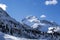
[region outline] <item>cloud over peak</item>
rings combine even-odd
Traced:
[[[55,5],[59,2],[57,0],[54,0],[50,1],[45,1],[45,5]]]
[[[41,15],[40,18],[46,18],[46,15]]]
[[[6,7],[8,7],[4,4],[0,4],[0,8],[3,8],[1,9],[6,10]]]

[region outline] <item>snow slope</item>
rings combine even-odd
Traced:
[[[13,36],[6,34],[5,34],[1,32],[0,33],[0,40],[29,40],[31,39],[21,38],[20,38]]]
[[[0,33],[0,40],[48,40],[46,39],[33,39],[21,38],[13,36],[6,34],[5,34],[1,32]]]
[[[41,35],[42,36],[38,39],[30,39],[18,37],[13,36],[6,34],[5,34],[1,32],[0,33],[0,40],[60,40],[60,36],[56,37],[58,38],[54,37],[53,38],[49,36],[50,37],[45,37]]]

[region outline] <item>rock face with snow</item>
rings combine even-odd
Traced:
[[[60,29],[60,26],[58,24],[54,22],[48,21],[47,20],[40,20],[37,17],[34,16],[29,16],[25,18],[22,21],[24,25],[26,24],[26,25],[30,25],[28,27],[30,27],[37,30],[40,31],[39,35],[40,35],[39,38],[41,38],[42,37],[43,38],[47,37],[48,38],[49,35],[50,40],[51,40],[51,36],[53,39],[52,40],[54,40],[55,37],[60,37],[58,35],[60,35],[59,30]],[[54,30],[49,29],[50,27],[55,30]],[[56,28],[57,27],[57,28]],[[55,28],[55,29],[54,28]],[[42,36],[43,36],[43,37]],[[54,37],[53,37],[54,36]]]
[[[47,32],[49,27],[53,26],[57,26],[59,25],[54,22],[52,22],[45,20],[39,20],[37,17],[33,16],[29,16],[25,18],[21,21],[25,24],[28,25],[34,29],[41,30],[39,31]]]
[[[52,30],[50,29],[48,28],[52,27],[52,28],[53,29],[54,26],[55,27],[60,26],[54,22],[52,22],[45,20],[39,20],[37,17],[33,16],[29,16],[23,19],[22,22],[23,23],[18,22],[14,19],[8,15],[8,13],[1,8],[0,9],[0,31],[7,34],[18,37],[23,38],[36,39],[44,39],[51,40],[52,37],[52,40],[54,40],[58,38],[59,40],[60,38],[59,39],[60,35],[59,30],[60,29],[56,28],[53,30]],[[47,32],[49,31],[54,31],[54,34],[53,32],[49,33]]]
[[[14,19],[8,15],[8,13],[1,8],[0,9],[0,31],[4,33],[9,34],[15,36],[28,38],[38,38],[38,34],[41,32],[30,27],[27,26],[29,25],[23,25],[23,24],[18,22]]]

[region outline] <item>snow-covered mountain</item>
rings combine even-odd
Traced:
[[[29,16],[25,18],[21,21],[25,24],[28,25],[34,29],[41,30],[39,31],[47,32],[49,27],[54,26],[52,27],[57,26],[59,26],[57,23],[48,21],[46,20],[39,20],[37,17],[33,16]]]
[[[39,20],[37,17],[33,16],[29,16],[23,19],[21,23],[17,21],[13,18],[8,15],[8,13],[1,8],[0,9],[0,31],[9,35],[15,36],[18,37],[23,38],[36,39],[45,39],[49,40],[50,39],[51,40],[52,37],[52,40],[59,38],[60,40],[59,36],[60,38],[60,33],[58,27],[59,29],[60,28],[59,25],[54,22],[52,22],[45,20]],[[52,29],[50,29],[51,26]],[[52,30],[53,28],[54,30]],[[51,33],[49,33],[50,31]],[[51,32],[51,31],[52,31],[53,32]],[[58,31],[58,32],[57,33],[57,31]],[[53,34],[53,35],[52,36],[52,34]],[[57,28],[56,28],[56,27],[57,27]],[[55,28],[55,29],[54,29],[54,28]]]
[[[37,34],[39,33],[34,34],[36,33],[33,32],[36,31],[34,32],[39,32],[40,34],[40,31],[38,31],[30,27],[29,28],[27,24],[26,26],[21,23],[18,22],[14,19],[8,15],[8,13],[1,8],[0,9],[0,31],[4,33],[9,34],[15,36],[28,38],[38,38],[38,36],[35,34]]]

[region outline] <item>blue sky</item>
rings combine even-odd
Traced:
[[[47,17],[45,18],[44,19],[52,21],[54,21],[59,24],[60,24],[60,0],[55,0],[59,3],[46,5],[45,2],[49,0],[0,0],[0,3],[8,5],[7,6],[7,10],[6,10],[10,16],[14,18],[18,21],[21,21],[24,17],[32,15],[33,16],[37,16],[40,20],[41,18],[40,17],[41,15],[45,15]],[[51,1],[52,0],[50,0],[50,1]]]

